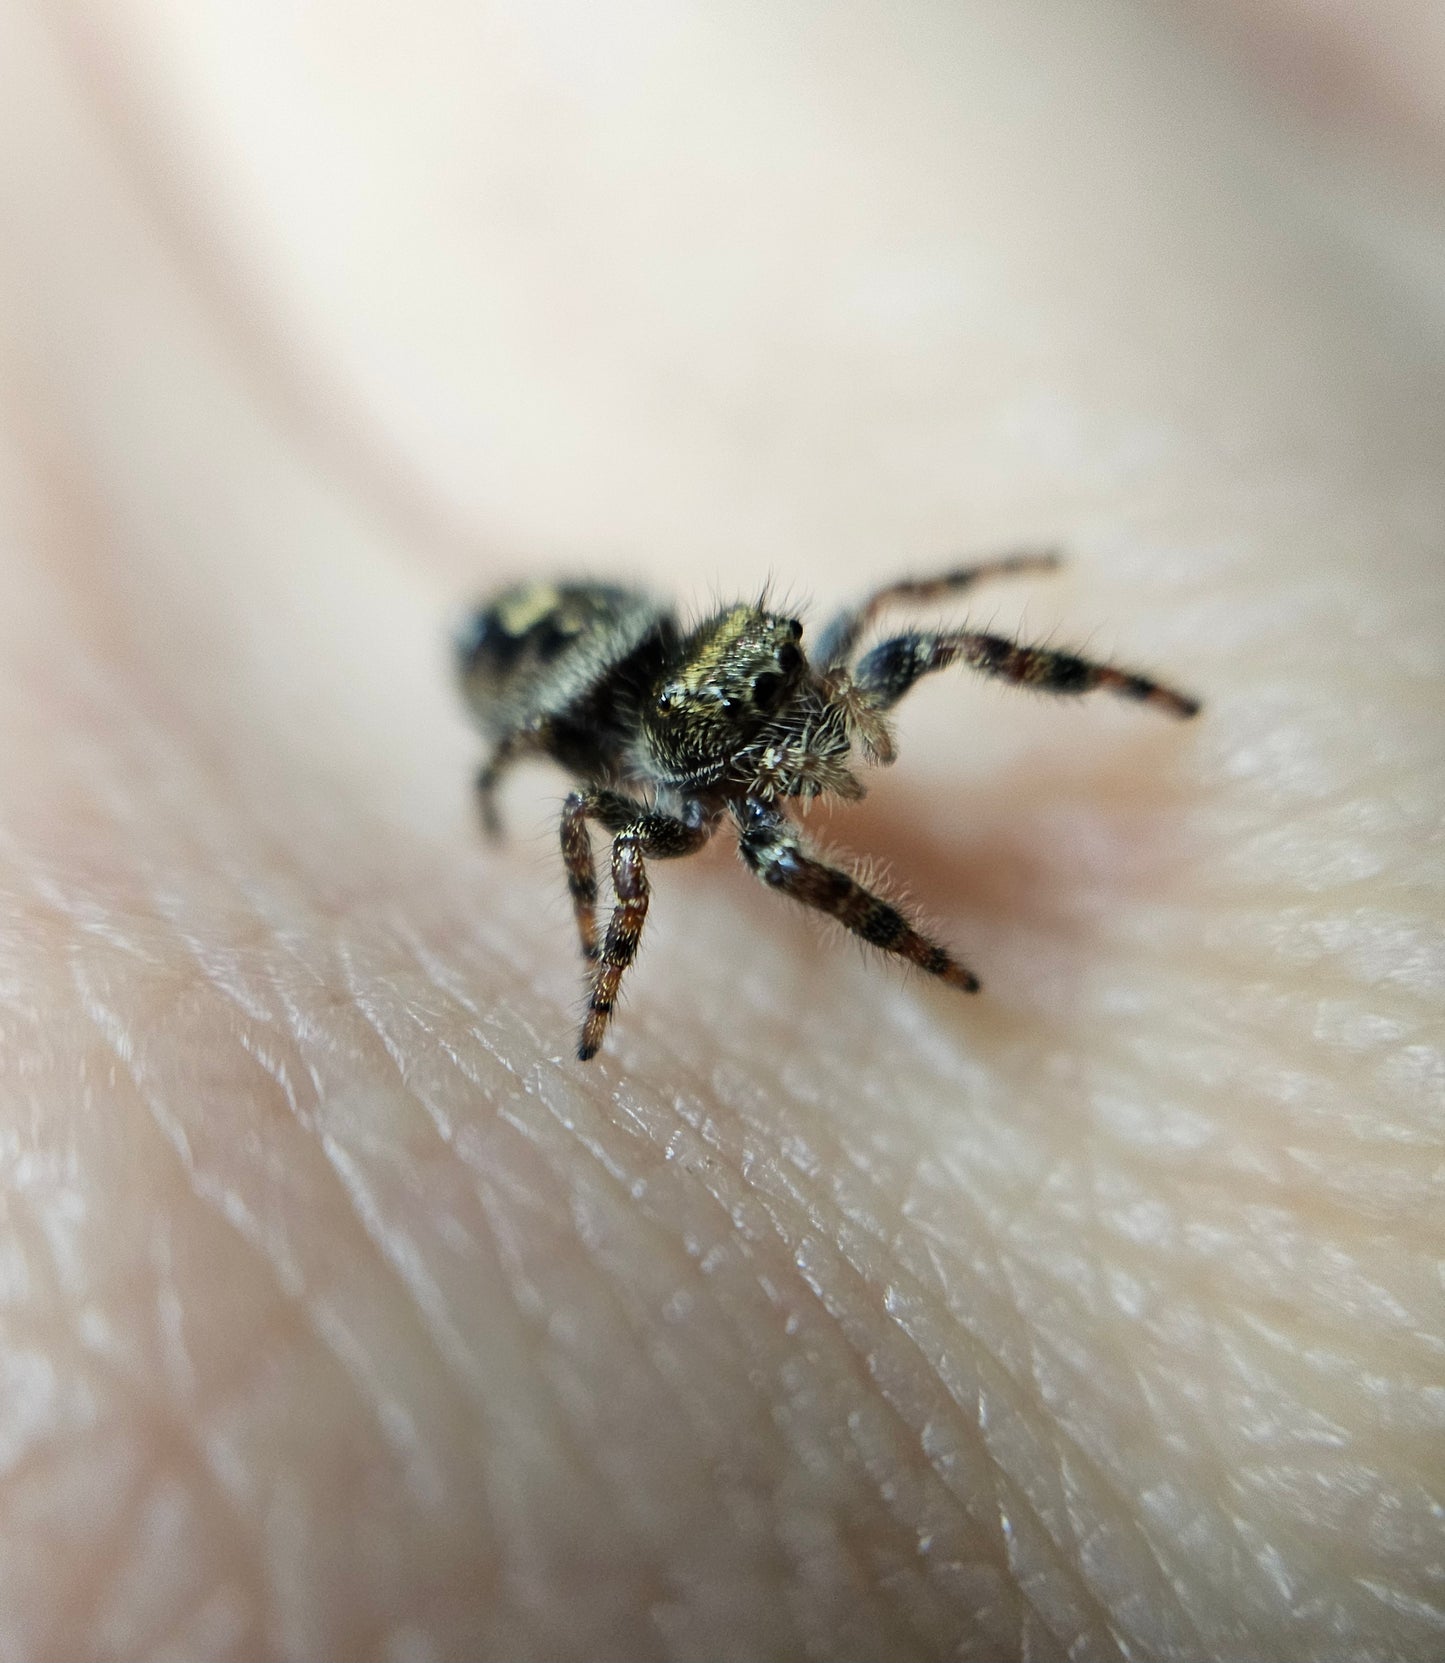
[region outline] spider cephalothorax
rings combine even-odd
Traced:
[[[463,691],[495,748],[477,780],[485,822],[496,832],[495,789],[507,764],[530,753],[549,756],[573,775],[578,787],[566,798],[561,821],[562,851],[584,956],[595,963],[578,1056],[590,1059],[600,1046],[623,976],[637,949],[650,898],[644,862],[694,853],[728,820],[745,865],[768,885],[834,918],[860,938],[968,992],[979,982],[942,947],[922,936],[895,906],[810,851],[788,808],[823,794],[855,799],[864,793],[851,763],[892,761],[894,747],[887,714],[923,675],[960,661],[987,675],[1061,695],[1103,689],[1185,718],[1197,714],[1198,702],[1144,676],[1074,655],[972,630],[904,632],[858,654],[866,630],[886,604],[940,599],[996,574],[1052,568],[1058,561],[1049,554],[1019,554],[883,588],[824,627],[809,661],[800,621],[759,604],[729,606],[685,633],[669,610],[639,591],[599,584],[524,585],[505,591],[475,613],[456,642]],[[597,886],[589,820],[612,834],[611,871],[615,905],[600,943],[596,924]]]
[[[690,792],[712,788],[735,774],[740,761],[755,750],[767,730],[783,722],[807,670],[799,644],[803,628],[797,620],[739,605],[708,620],[683,639],[639,706],[633,761],[638,777],[669,789]]]

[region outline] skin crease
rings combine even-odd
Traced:
[[[8,0],[0,9],[0,561],[0,1201],[0,1657],[1432,1658],[1442,1645],[1440,1281],[1442,672],[1442,314],[1427,185],[1321,137],[1162,8],[1113,5],[862,9],[417,6],[401,42],[390,7],[138,4],[66,13]],[[776,579],[821,612],[897,573],[1039,540],[1070,550],[1060,578],[988,589],[961,614],[1157,671],[1207,700],[1194,725],[939,676],[900,710],[900,760],[859,807],[815,819],[824,842],[881,860],[986,984],[972,1002],[862,955],[761,890],[723,848],[655,871],[646,942],[603,1056],[571,1060],[582,987],[554,837],[562,780],[527,769],[505,791],[511,846],[483,847],[465,788],[481,754],[446,677],[447,609],[503,581],[563,569],[646,580],[698,607]]]

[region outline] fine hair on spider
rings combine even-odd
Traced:
[[[860,940],[964,992],[977,992],[980,982],[950,951],[919,930],[906,907],[882,896],[871,879],[826,859],[805,836],[796,815],[814,801],[861,799],[860,766],[888,764],[897,756],[890,713],[922,677],[957,664],[1009,684],[1060,697],[1103,691],[1184,719],[1198,714],[1199,701],[1163,683],[1113,663],[975,628],[908,630],[865,645],[885,609],[938,604],[992,578],[1050,572],[1061,563],[1050,551],[1022,551],[884,585],[827,621],[810,643],[771,585],[752,603],[720,604],[689,627],[656,598],[630,587],[587,581],[523,584],[504,590],[470,614],[454,641],[461,691],[492,749],[476,780],[483,825],[491,837],[501,834],[495,793],[509,766],[528,755],[550,758],[573,778],[560,817],[560,852],[590,984],[577,1053],[585,1061],[599,1051],[649,914],[648,862],[692,855],[727,826],[743,863],[763,884],[833,920]],[[605,929],[599,929],[593,825],[609,835],[612,906]]]

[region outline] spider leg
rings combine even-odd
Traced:
[[[478,772],[475,782],[479,812],[484,833],[490,841],[500,842],[505,834],[496,805],[495,794],[505,770],[505,760],[497,752]]]
[[[591,839],[586,823],[591,818],[613,833],[642,829],[648,844],[647,852],[658,855],[690,853],[696,845],[688,841],[686,847],[679,846],[692,836],[692,822],[650,811],[646,805],[617,791],[572,791],[564,801],[559,828],[560,844],[583,956],[594,961],[599,953],[596,927],[597,879]]]
[[[886,710],[895,705],[922,676],[961,660],[982,674],[1059,695],[1077,695],[1100,689],[1127,698],[1149,703],[1178,718],[1193,717],[1201,707],[1197,700],[1145,676],[1067,652],[1023,645],[1006,637],[973,631],[903,634],[873,647],[858,663],[852,682],[858,696],[875,709]]]
[[[496,805],[496,792],[511,765],[536,747],[530,737],[518,732],[511,732],[497,742],[490,757],[477,774],[475,784],[481,821],[486,836],[493,842],[501,842],[504,832]]]
[[[651,810],[617,792],[571,793],[564,808],[561,838],[585,956],[598,960],[578,1047],[579,1060],[589,1060],[599,1050],[617,998],[622,976],[636,955],[651,898],[644,857],[675,858],[694,853],[710,838],[716,822],[699,811],[684,818]],[[596,882],[586,824],[592,818],[614,832],[611,866],[616,903],[599,951],[595,927]],[[577,844],[585,845],[585,857],[573,860]]]
[[[565,799],[559,828],[561,849],[583,957],[593,961],[598,955],[596,912],[598,890],[592,842],[587,827],[588,799],[583,793],[574,791]]]
[[[849,659],[862,635],[885,606],[906,602],[925,603],[938,601],[967,589],[978,582],[1001,576],[1056,570],[1061,564],[1060,556],[1050,551],[1021,551],[952,569],[927,579],[898,581],[877,590],[861,604],[838,613],[822,630],[812,657],[824,669],[840,668]]]
[[[976,977],[942,947],[917,931],[903,913],[843,871],[823,863],[807,851],[794,826],[774,808],[752,800],[739,811],[739,851],[746,866],[765,883],[802,904],[833,917],[864,942],[902,958],[964,992],[977,992],[980,985]]]

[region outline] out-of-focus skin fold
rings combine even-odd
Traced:
[[[1191,4],[630,5],[232,1],[64,7],[0,0],[0,1658],[1422,1659],[1443,1650],[1440,1277],[1445,321],[1438,151],[1405,167],[1281,97]],[[725,851],[655,873],[649,932],[611,1048],[578,1066],[576,943],[553,831],[562,780],[525,768],[505,788],[509,847],[482,844],[469,791],[481,752],[449,684],[448,611],[509,581],[560,572],[653,585],[693,607],[775,585],[816,619],[883,580],[1014,547],[1062,545],[1059,577],[994,587],[948,616],[1134,664],[1205,698],[1188,726],[940,674],[900,711],[900,760],[861,804],[809,822],[824,846],[879,854],[986,985],[974,1002],[906,977],[773,903]]]

